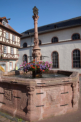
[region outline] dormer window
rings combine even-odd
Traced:
[[[54,25],[54,28],[57,28],[57,25]]]
[[[7,23],[5,19],[2,21],[2,24],[5,26],[7,26]]]
[[[8,39],[8,32],[6,32],[6,39]]]
[[[13,34],[12,39],[14,42],[15,40],[15,36]]]

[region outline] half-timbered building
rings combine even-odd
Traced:
[[[16,66],[19,56],[18,52],[18,48],[20,48],[20,40],[21,34],[20,34],[13,29],[8,23],[8,21],[6,17],[0,17],[0,65],[6,70],[4,71],[9,71],[15,69],[16,67]]]

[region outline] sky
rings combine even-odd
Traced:
[[[38,27],[49,24],[65,20],[80,16],[81,16],[81,0],[0,0],[0,17],[2,17],[6,16],[7,20],[9,18],[11,18],[11,20],[9,20],[9,25],[13,28],[19,33],[21,33],[29,29],[35,28],[34,27],[34,22],[32,17],[33,15],[33,7],[36,6],[39,10],[39,12]]]

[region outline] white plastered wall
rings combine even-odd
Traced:
[[[81,73],[81,67],[80,69],[72,68],[72,51],[75,49],[80,49],[81,51],[81,40],[79,40],[77,41],[65,42],[51,45],[51,43],[48,47],[47,45],[41,46],[41,52],[43,56],[49,56],[46,58],[44,58],[44,61],[50,61],[48,62],[52,61],[51,55],[53,51],[57,51],[59,55],[59,68],[56,68],[62,70],[77,71],[80,73]]]
[[[30,48],[22,48],[24,49],[19,49],[19,56],[18,63],[16,63],[20,65],[19,66],[22,64],[23,60],[23,55],[26,54],[28,56],[30,56]],[[28,62],[30,62],[30,58],[28,58]]]
[[[12,34],[10,32],[10,38],[12,41]]]
[[[0,37],[2,34],[2,29],[0,29]],[[0,41],[2,41],[2,37],[1,36]]]
[[[2,29],[0,29],[0,37],[2,34]]]
[[[23,39],[20,41],[20,47],[23,48],[23,45],[26,41],[27,45],[28,46],[32,46],[34,43],[34,37],[31,37]]]
[[[53,36],[54,37],[58,37],[59,42],[64,41],[72,40],[71,39],[71,37],[73,33],[79,33],[80,35],[80,39],[81,37],[81,27],[76,27],[74,28],[70,28],[57,31],[55,31],[53,32],[40,35],[39,34],[39,38],[42,42],[42,44],[50,43]]]
[[[8,52],[6,53],[10,53],[10,46],[7,46],[7,47]]]
[[[59,68],[57,69],[62,70],[77,71],[81,74],[81,68],[77,69],[76,68],[72,68],[72,51],[75,49],[80,49],[81,52],[81,40],[71,41],[68,40],[73,40],[71,39],[72,35],[72,34],[77,33],[79,33],[80,34],[80,38],[81,38],[81,27],[74,27],[76,28],[71,28],[57,31],[53,32],[40,35],[39,34],[39,38],[42,42],[42,44],[52,43],[51,42],[52,37],[56,36],[57,37],[58,37],[60,43],[50,44],[46,45],[42,45],[40,46],[41,50],[41,54],[44,56],[48,56],[49,57],[45,57],[44,60],[45,61],[50,61],[48,62],[52,61],[51,56],[51,55],[53,51],[57,51],[59,54]],[[27,48],[19,49],[19,60],[18,62],[20,66],[22,62],[22,56],[25,54],[29,55],[28,56],[32,55],[32,50],[31,52],[32,48],[31,47]],[[34,38],[32,36],[32,40],[31,42],[31,38],[26,38],[21,40],[21,47],[22,47],[24,42],[27,42],[28,46],[33,45]],[[70,42],[63,42],[65,41],[69,41]]]
[[[13,66],[13,71],[15,69],[15,65],[16,61],[10,60],[7,62],[8,68],[7,66],[8,70],[7,69],[8,73],[10,70],[10,64],[8,63],[12,62]]]
[[[16,48],[14,48],[14,54],[16,54]]]

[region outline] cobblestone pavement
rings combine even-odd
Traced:
[[[0,112],[0,122],[27,122],[29,121],[24,121],[24,120],[16,118],[2,112]]]
[[[50,118],[38,121],[39,122],[81,122],[81,76],[80,79],[80,84],[79,82],[80,90],[80,95],[79,108],[77,111],[70,113],[68,113],[64,115],[54,117],[50,117]],[[19,120],[19,119],[13,117],[7,114],[0,112],[0,122],[28,122],[29,121],[25,121],[20,119],[20,121]]]

